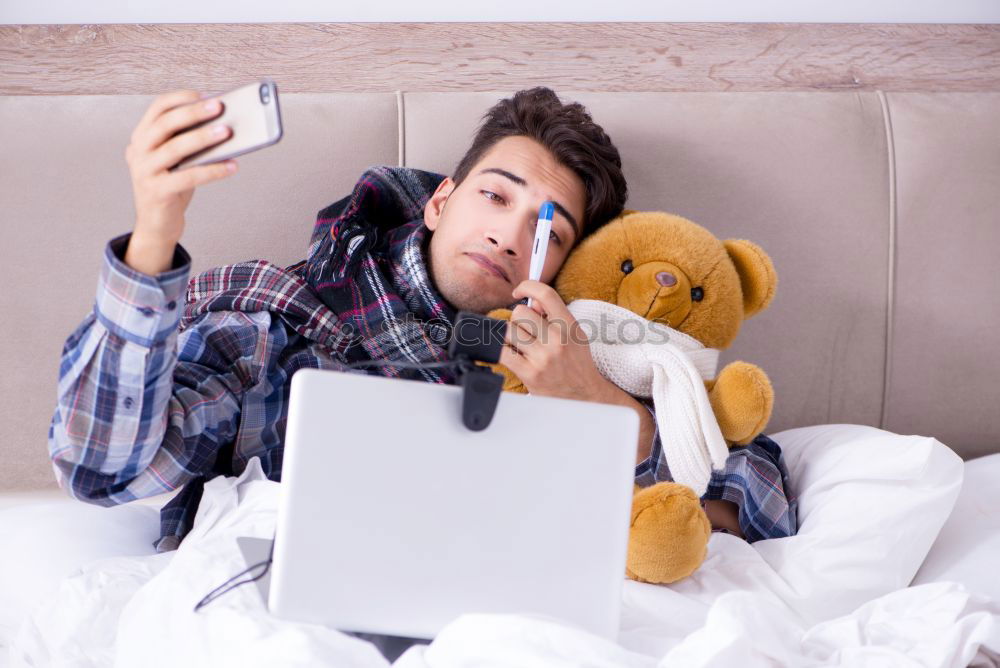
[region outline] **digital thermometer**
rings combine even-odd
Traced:
[[[554,205],[552,201],[545,201],[540,208],[536,228],[529,267],[529,280],[539,280],[544,266],[554,212]],[[532,299],[528,297],[526,306],[531,307]]]

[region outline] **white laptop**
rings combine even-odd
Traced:
[[[468,429],[461,419],[462,387],[355,373],[302,368],[292,378],[275,542],[240,539],[249,564],[274,555],[269,575],[259,582],[271,613],[282,618],[323,624],[345,631],[430,639],[462,613],[518,613],[554,618],[613,639],[618,632],[639,424],[638,415],[628,407],[502,392],[491,424],[481,432]]]

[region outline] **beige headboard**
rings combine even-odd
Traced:
[[[1000,450],[1000,283],[996,271],[1000,231],[1000,92],[899,91],[878,89],[711,92],[588,90],[550,82],[564,98],[582,101],[620,147],[631,194],[629,208],[670,210],[707,226],[719,236],[753,239],[772,256],[781,281],[770,309],[749,321],[722,361],[745,359],[763,366],[774,383],[777,401],[768,433],[802,425],[848,422],[934,436],[967,458]],[[92,307],[102,251],[108,239],[129,230],[135,217],[124,151],[131,130],[154,95],[17,94],[8,87],[0,98],[0,202],[4,236],[0,266],[7,337],[0,356],[5,375],[0,391],[0,491],[55,486],[45,447],[63,341]],[[277,75],[286,134],[278,145],[241,158],[241,171],[234,178],[199,189],[189,210],[185,246],[193,255],[195,272],[217,264],[259,257],[286,265],[303,257],[316,211],[345,195],[365,166],[398,163],[449,174],[462,153],[483,110],[515,87],[448,91],[294,92]]]

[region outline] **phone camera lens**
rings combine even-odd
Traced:
[[[260,98],[263,104],[267,104],[270,99],[270,93],[268,85],[262,84],[260,87],[259,92]]]

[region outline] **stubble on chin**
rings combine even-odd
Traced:
[[[429,273],[432,282],[445,300],[456,310],[464,310],[486,315],[492,309],[510,307],[515,300],[511,296],[505,301],[497,299],[495,290],[488,294],[484,294],[485,281],[481,279],[475,280],[467,276],[460,276],[453,266],[442,268],[436,266],[436,262],[432,259],[429,265]]]

